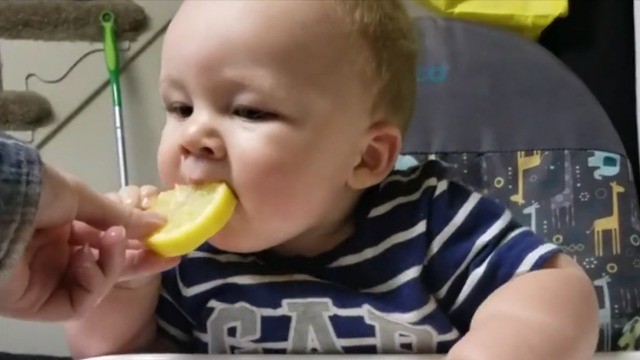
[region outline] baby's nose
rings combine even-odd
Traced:
[[[224,144],[220,135],[216,129],[211,125],[204,121],[198,121],[194,119],[186,124],[182,135],[182,145],[185,151],[193,155],[215,159],[219,159],[225,156]]]

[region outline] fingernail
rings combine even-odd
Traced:
[[[91,249],[88,243],[85,243],[82,248],[82,250],[85,255],[88,254],[92,255],[91,250]]]
[[[82,264],[79,270],[83,270],[91,265],[94,260],[95,262],[95,258],[91,248],[88,243],[85,243],[82,248]]]
[[[152,199],[148,197],[145,197],[142,199],[141,206],[144,210],[152,205]]]
[[[120,226],[116,226],[109,229],[106,234],[107,235],[111,237],[120,238],[124,238],[125,236],[125,231],[124,227]]]

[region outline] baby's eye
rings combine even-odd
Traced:
[[[260,120],[266,120],[276,118],[278,115],[274,113],[266,111],[261,110],[256,108],[243,106],[244,107],[238,107],[234,109],[233,114],[236,116],[255,121]]]
[[[193,107],[188,105],[181,104],[177,104],[168,107],[167,111],[172,114],[180,118],[189,118],[193,113]]]

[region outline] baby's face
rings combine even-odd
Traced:
[[[239,199],[238,207],[229,224],[210,241],[216,246],[227,251],[248,252],[263,250],[312,233],[321,233],[341,219],[334,218],[353,201],[355,191],[347,182],[360,159],[368,128],[371,124],[371,90],[352,61],[353,49],[346,35],[346,25],[335,15],[328,1],[232,1],[188,1],[183,4],[166,34],[162,55],[160,89],[168,113],[158,153],[159,173],[165,184],[225,181],[231,185]]]

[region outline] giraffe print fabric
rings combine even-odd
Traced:
[[[584,268],[592,280],[598,295],[601,328],[598,351],[640,350],[640,215],[634,181],[627,158],[619,154],[599,151],[559,150],[555,151],[528,151],[485,153],[456,153],[420,155],[401,155],[396,164],[397,168],[411,167],[424,160],[436,158],[447,164],[451,172],[450,177],[495,200],[512,211],[515,218],[547,240],[561,246],[563,250]]]

